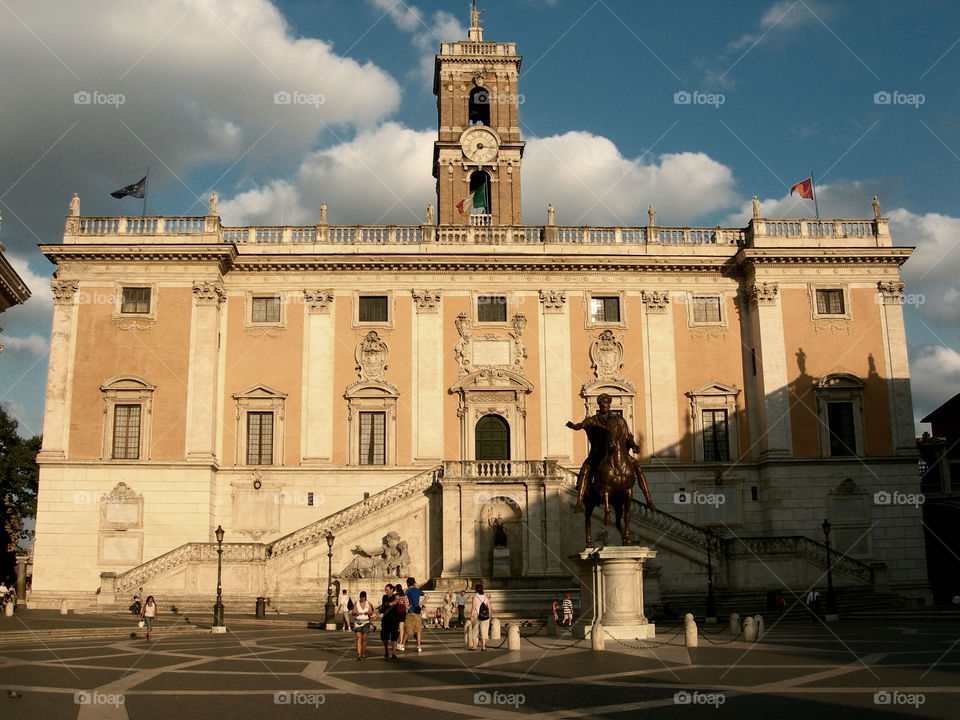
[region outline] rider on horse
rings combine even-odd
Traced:
[[[590,445],[590,452],[580,468],[577,487],[578,495],[576,512],[582,511],[584,496],[592,483],[594,471],[607,454],[606,440],[611,434],[625,438],[625,449],[639,453],[640,449],[636,443],[623,417],[619,414],[610,411],[612,399],[609,394],[603,393],[597,399],[599,411],[593,416],[587,417],[580,423],[566,422],[567,427],[575,430],[586,429]],[[638,459],[627,455],[633,469],[633,472],[649,506],[654,507]]]

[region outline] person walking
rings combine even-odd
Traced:
[[[372,621],[375,615],[373,606],[367,599],[367,595],[365,591],[361,591],[358,600],[354,605],[350,612],[353,618],[353,629],[356,639],[357,661],[361,660],[366,658],[366,650],[368,635],[371,629]]]
[[[465,609],[465,591],[461,590],[459,594],[456,598],[456,601],[458,616],[457,622],[459,627],[462,628],[465,626],[465,619],[464,615]]]
[[[346,589],[344,589],[338,599],[338,609],[343,618],[344,632],[350,632],[351,624],[351,608],[353,604],[351,599]]]
[[[406,620],[408,605],[404,592],[399,582],[394,585],[396,595],[398,596],[398,601],[396,606],[399,637],[397,646],[397,650],[401,652],[405,651],[405,646],[407,638],[406,625]]]
[[[141,611],[141,619],[144,621],[146,629],[146,641],[150,641],[150,636],[154,622],[157,617],[157,606],[153,595],[149,595]]]
[[[394,585],[388,583],[385,588],[380,607],[381,624],[380,637],[384,647],[384,658],[396,660],[397,643],[399,636],[399,620],[396,606],[399,602],[399,596],[395,591]]]
[[[573,613],[573,604],[569,593],[566,593],[562,605],[562,614],[563,612],[562,624],[568,627],[572,627]]]
[[[555,623],[559,622],[558,611],[558,602],[556,598],[554,598],[551,603],[551,612]]]
[[[478,631],[477,635],[480,641],[482,651],[486,651],[486,642],[488,638],[490,622],[493,612],[489,597],[484,592],[483,584],[477,584],[475,588],[475,594],[472,599],[471,621],[478,624]],[[476,650],[476,645],[472,645],[469,650]]]
[[[409,576],[406,580],[407,587],[405,594],[408,608],[405,620],[405,635],[408,640],[413,635],[416,640],[418,654],[422,651],[421,643],[422,625],[422,616],[423,608],[428,600],[429,596],[417,587],[415,578]]]
[[[441,611],[441,627],[446,629],[450,627],[452,611],[455,603],[454,595],[452,591],[448,590],[444,596]]]

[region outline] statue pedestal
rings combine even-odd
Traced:
[[[606,635],[618,639],[653,639],[655,635],[655,625],[648,622],[644,614],[643,581],[642,571],[645,560],[656,556],[657,552],[648,547],[630,546],[617,546],[597,550],[590,547],[577,556],[581,587],[585,589],[581,594],[581,612],[579,620],[574,629],[577,637],[591,638],[593,624],[600,622]]]
[[[503,548],[494,548],[492,552],[493,563],[492,572],[493,577],[508,577],[511,575],[510,554],[509,548]]]

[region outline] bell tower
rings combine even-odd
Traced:
[[[438,221],[440,225],[521,225],[520,169],[524,146],[519,133],[517,80],[522,57],[515,54],[515,43],[484,42],[479,12],[473,4],[468,40],[441,44],[441,52],[435,58],[434,93],[437,97],[438,117],[438,137],[434,148],[433,174],[437,181]]]

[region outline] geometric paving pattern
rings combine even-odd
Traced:
[[[775,623],[759,644],[734,641],[724,632],[701,636],[699,648],[685,649],[676,628],[661,627],[654,643],[606,641],[606,651],[598,654],[564,634],[554,638],[525,635],[519,651],[507,652],[505,643],[486,652],[464,650],[461,631],[425,630],[424,653],[403,653],[398,661],[385,660],[376,636],[371,634],[367,660],[356,661],[353,636],[267,622],[231,624],[226,635],[212,635],[182,624],[172,628],[157,624],[152,642],[131,638],[123,626],[92,629],[82,639],[57,637],[58,631],[9,632],[17,620],[3,619],[0,635],[0,718],[37,720],[245,718],[438,718],[633,718],[650,709],[646,717],[764,718],[960,718],[960,619],[910,621],[907,611],[902,621],[858,621],[833,625],[795,621]]]

